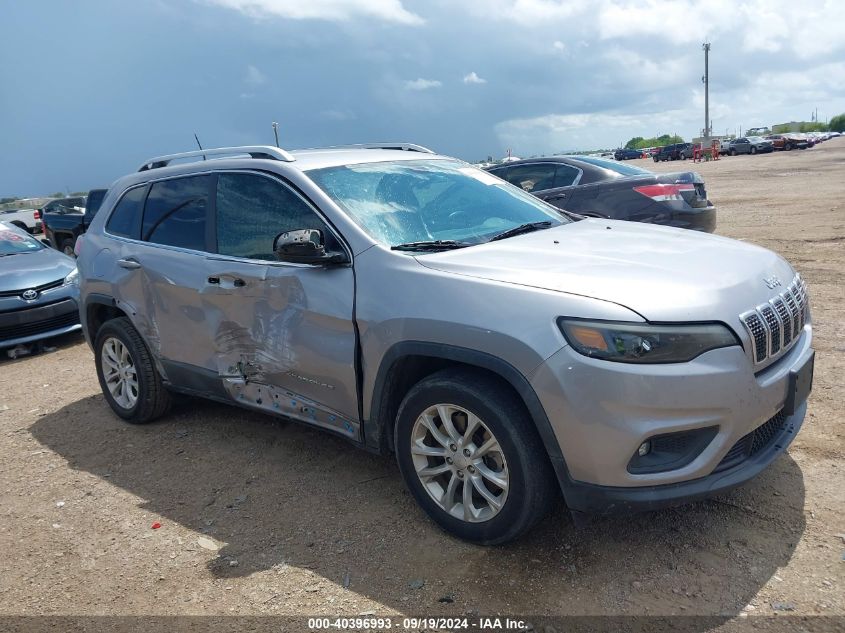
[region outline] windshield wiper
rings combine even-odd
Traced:
[[[412,242],[391,246],[391,250],[408,251],[422,251],[449,250],[471,246],[473,244],[452,240],[432,240],[430,241],[422,241]]]
[[[547,228],[553,225],[551,221],[540,221],[538,222],[525,223],[502,232],[489,239],[490,242],[508,238],[514,236]]]

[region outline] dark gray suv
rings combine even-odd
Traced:
[[[205,397],[317,426],[375,452],[394,452],[406,484],[423,509],[446,530],[477,543],[501,543],[524,533],[551,509],[559,493],[575,515],[655,508],[705,496],[735,486],[760,472],[788,446],[803,422],[813,369],[812,331],[805,283],[786,261],[771,251],[742,242],[680,229],[568,215],[489,173],[414,145],[394,144],[286,152],[272,147],[231,148],[155,158],[111,186],[100,211],[78,243],[82,320],[105,398],[116,414],[131,423],[146,423],[167,412],[173,392]]]

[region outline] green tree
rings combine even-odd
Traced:
[[[683,143],[684,139],[677,135],[663,134],[657,137],[646,138],[640,137],[635,137],[631,139],[626,143],[625,148],[630,149],[642,149],[648,147],[664,146],[666,145],[678,143]]]
[[[829,124],[829,130],[834,131],[841,132],[845,132],[845,112],[830,119]]]

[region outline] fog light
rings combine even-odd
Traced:
[[[650,441],[644,441],[639,447],[637,452],[640,457],[647,455],[651,449],[651,445]]]

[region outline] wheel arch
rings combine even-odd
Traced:
[[[130,316],[118,306],[116,300],[108,295],[96,294],[92,294],[85,298],[84,307],[84,311],[82,321],[84,330],[89,343],[92,347],[96,339],[97,333],[104,323],[112,319]]]
[[[526,377],[512,365],[503,359],[481,351],[439,343],[407,341],[393,345],[384,355],[378,368],[371,399],[370,416],[364,423],[364,441],[368,449],[385,454],[393,451],[393,428],[400,403],[411,387],[424,378],[441,369],[458,366],[484,371],[505,381],[524,405],[532,420],[552,465],[564,496],[570,479],[563,455],[549,420],[541,403]]]

